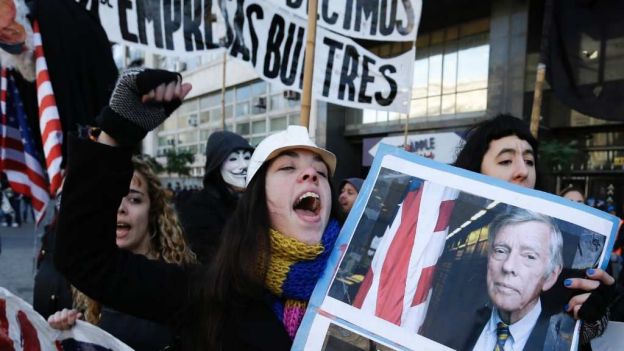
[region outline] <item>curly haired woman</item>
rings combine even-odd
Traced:
[[[195,256],[188,247],[184,239],[178,217],[157,177],[148,164],[134,156],[132,162],[134,171],[128,193],[121,201],[117,213],[116,243],[119,248],[144,256],[151,260],[157,260],[179,265],[195,263]],[[98,325],[136,350],[161,350],[172,344],[172,334],[166,326],[119,312],[107,307],[74,289],[74,304],[77,309],[59,311],[47,319],[51,326],[58,329],[67,329],[73,327],[77,318],[84,316],[79,310],[83,311],[85,320]]]

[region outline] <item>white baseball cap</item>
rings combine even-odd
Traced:
[[[307,128],[300,126],[290,125],[286,130],[271,135],[262,140],[256,148],[251,157],[247,171],[246,184],[247,187],[258,170],[265,162],[274,158],[286,150],[297,149],[303,149],[311,151],[319,155],[329,168],[330,174],[334,174],[336,166],[336,156],[332,153],[324,149],[317,146],[310,138]]]

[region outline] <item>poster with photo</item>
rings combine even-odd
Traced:
[[[366,344],[382,345],[388,350],[491,350],[502,335],[512,335],[515,349],[568,351],[576,349],[579,325],[563,308],[577,292],[564,286],[565,279],[585,276],[587,269],[606,267],[620,219],[601,211],[546,193],[526,188],[429,160],[383,144],[377,154],[368,177],[343,228],[325,273],[316,288],[292,349],[319,350],[360,350]]]

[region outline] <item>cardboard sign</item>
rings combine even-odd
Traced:
[[[317,285],[295,340],[294,349],[331,350],[337,345],[356,347],[370,345],[383,350],[476,350],[491,351],[496,343],[498,322],[505,321],[515,349],[574,350],[577,346],[579,324],[563,308],[575,293],[563,285],[566,278],[585,277],[587,268],[606,267],[619,223],[617,218],[599,210],[555,196],[433,161],[387,145],[381,145],[365,182],[341,232],[325,273]]]

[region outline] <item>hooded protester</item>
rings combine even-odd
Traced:
[[[219,131],[210,135],[206,148],[206,156],[205,173],[203,181],[203,190],[192,195],[188,200],[181,203],[178,210],[191,249],[195,252],[200,262],[207,262],[214,254],[221,240],[221,233],[226,222],[235,209],[239,196],[245,189],[245,178],[247,174],[247,169],[253,148],[246,140],[239,135],[228,131]]]

